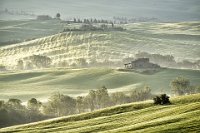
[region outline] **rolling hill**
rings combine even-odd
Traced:
[[[187,70],[169,69],[165,69],[159,72],[152,74],[144,74],[133,72],[128,71],[128,72],[121,71],[117,69],[103,68],[97,68],[77,69],[55,68],[56,69],[37,70],[31,71],[33,70],[27,71],[12,71],[8,72],[0,73],[0,96],[2,100],[6,100],[10,98],[18,98],[22,100],[22,101],[26,101],[31,98],[34,97],[44,102],[52,93],[59,92],[66,95],[75,96],[87,94],[89,90],[93,89],[97,89],[105,85],[108,89],[109,92],[122,91],[128,91],[148,85],[152,90],[153,93],[162,93],[160,92],[171,94],[170,87],[170,82],[178,76],[182,76],[190,79],[192,85],[199,85],[200,77],[200,70]]]
[[[63,26],[61,22],[57,20],[52,20],[42,21],[34,19],[30,19],[28,20],[0,20],[0,46],[10,45],[14,43],[19,42],[23,42],[28,40],[32,40],[34,39],[43,37],[51,35],[56,34],[63,30]],[[10,41],[10,44],[9,43]]]
[[[82,133],[91,132],[117,133],[122,132],[150,132],[154,133],[161,132],[169,133],[174,132],[198,132],[200,129],[200,122],[199,124],[200,119],[199,114],[200,116],[200,94],[191,95],[178,97],[176,97],[171,99],[172,104],[163,106],[164,105],[153,105],[152,101],[148,101],[121,105],[83,114],[75,115],[49,120],[28,124],[16,126],[0,129],[0,132],[21,132],[19,133],[28,132],[64,132],[71,133],[78,132]]]
[[[151,53],[155,53],[163,55],[173,55],[176,60],[183,60],[187,59],[191,61],[200,60],[200,43],[199,45],[200,37],[200,22],[161,23],[133,23],[116,25],[124,28],[127,30],[117,31],[73,31],[65,32],[49,36],[43,37],[41,35],[52,34],[59,30],[59,28],[79,27],[82,25],[77,23],[67,24],[61,23],[55,20],[42,21],[32,20],[24,21],[20,20],[18,21],[1,21],[0,34],[4,34],[7,30],[14,33],[13,36],[0,36],[1,40],[15,39],[21,37],[25,39],[31,36],[42,37],[40,38],[11,45],[8,45],[0,47],[0,64],[5,65],[8,70],[16,69],[17,62],[33,55],[40,55],[49,57],[52,61],[50,69],[42,70],[16,70],[0,73],[0,95],[1,99],[18,98],[25,101],[33,97],[38,98],[41,100],[47,99],[51,93],[58,92],[73,96],[85,94],[91,89],[96,89],[104,85],[111,91],[130,90],[145,85],[149,85],[152,89],[153,92],[164,92],[170,94],[169,84],[171,80],[181,75],[191,80],[191,84],[198,85],[200,74],[198,70],[189,70],[167,69],[157,73],[150,75],[131,72],[124,72],[113,69],[109,69],[117,66],[123,68],[123,59],[132,58],[140,51]],[[60,69],[56,67],[72,68],[80,64],[79,59],[84,59],[88,64],[89,69],[83,69],[79,66],[77,67],[81,69]],[[90,68],[96,65],[103,63],[107,63],[107,68]],[[27,69],[28,62],[24,62],[24,68]],[[41,30],[44,32],[37,32]]]
[[[1,39],[11,39],[24,37],[25,38],[31,36],[42,37],[42,38],[11,45],[4,46],[0,47],[0,64],[5,65],[9,69],[15,69],[19,59],[22,60],[26,57],[29,57],[33,55],[41,55],[50,57],[52,61],[52,66],[56,67],[60,66],[69,67],[79,64],[79,59],[84,59],[89,65],[102,63],[106,63],[110,66],[123,66],[122,60],[126,58],[134,58],[134,55],[140,51],[145,52],[164,55],[170,55],[174,56],[176,61],[181,61],[186,59],[190,61],[195,61],[200,60],[200,43],[199,45],[200,37],[200,23],[198,22],[166,23],[136,23],[120,25],[127,30],[121,31],[72,31],[56,34],[55,33],[55,31],[60,32],[59,28],[81,26],[81,24],[60,24],[59,22],[43,21],[28,21],[27,24],[22,24],[26,22],[19,22],[18,26],[12,28],[13,23],[9,29],[9,22],[0,22],[3,23],[0,34],[6,35],[5,30],[20,34],[12,34],[12,36],[1,36]],[[37,33],[45,34],[55,34],[50,36],[43,37]],[[24,68],[27,69],[27,62],[24,62]],[[28,31],[24,31],[20,29],[26,30],[28,27]],[[43,30],[43,32],[38,32],[38,30]]]

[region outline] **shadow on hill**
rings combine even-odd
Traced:
[[[161,68],[157,69],[136,69],[138,70],[134,69],[118,69],[118,71],[127,72],[132,72],[146,75],[152,75],[156,73],[160,72],[166,69],[167,68]]]

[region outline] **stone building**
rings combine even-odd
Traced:
[[[156,64],[150,62],[149,59],[150,58],[139,58],[135,60],[130,63],[124,64],[126,69],[153,69],[160,68],[160,66]]]

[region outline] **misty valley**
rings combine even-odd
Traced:
[[[118,0],[102,1],[95,2],[90,0],[84,2],[77,0],[74,1],[70,0],[66,1],[58,0],[58,2],[45,0],[37,1],[29,0],[30,3],[17,1],[16,2],[0,0],[0,132],[120,132],[197,132],[200,130],[199,125],[200,118],[195,116],[200,115],[200,21],[200,17],[197,11],[200,3],[195,0],[191,0],[194,2],[178,1],[166,1],[157,0],[151,2],[143,0],[148,5],[143,4],[137,0],[122,2]],[[187,10],[181,9],[187,4]],[[40,6],[47,3],[47,7]],[[95,7],[100,9],[95,11]],[[165,6],[167,10],[163,9]]]

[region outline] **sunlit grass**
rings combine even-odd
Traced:
[[[180,132],[178,131],[185,132],[194,132],[199,131],[200,123],[199,124],[200,116],[199,118],[200,112],[200,94],[190,95],[186,96],[176,97],[171,100],[172,104],[164,106],[160,105],[153,105],[152,101],[139,102],[122,105],[99,110],[94,112],[81,114],[58,118],[52,120],[48,120],[35,123],[18,126],[11,127],[9,128],[1,129],[0,132],[7,132],[11,131],[16,132],[67,132],[71,133],[76,132],[117,132],[115,133],[122,132]]]

